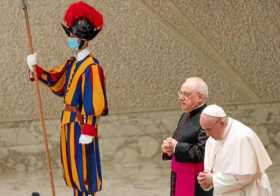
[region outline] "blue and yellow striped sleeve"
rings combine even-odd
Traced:
[[[103,71],[101,66],[97,64],[93,64],[88,67],[85,71],[82,77],[82,94],[83,104],[81,113],[85,116],[85,124],[90,126],[94,129],[96,123],[96,119],[102,115],[107,114],[108,109],[105,88],[105,81]]]

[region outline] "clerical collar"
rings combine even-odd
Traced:
[[[222,139],[220,141],[223,143],[226,139],[229,133],[231,125],[232,125],[232,119],[229,117],[228,116],[227,125],[224,132]]]
[[[76,57],[78,62],[79,61],[80,61],[87,57],[90,53],[89,49],[87,48],[84,49],[79,52],[78,53]]]
[[[196,108],[190,112],[189,113],[190,116],[192,116],[201,111],[206,107],[206,104],[204,103],[200,105]]]

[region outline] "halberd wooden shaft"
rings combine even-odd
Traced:
[[[35,92],[36,90],[37,106],[38,108],[41,125],[41,127],[43,131],[43,137],[45,150],[45,154],[47,162],[49,176],[51,187],[52,192],[52,196],[55,196],[55,188],[51,162],[50,153],[48,145],[48,136],[46,127],[45,123],[45,119],[43,109],[41,96],[40,92],[38,76],[37,76],[36,72],[34,73],[30,73],[34,78]],[[25,18],[27,34],[28,42],[28,46],[31,54],[35,53],[34,52],[32,41],[31,26],[30,28],[29,18],[28,14],[27,7],[25,0],[21,0],[22,2]]]

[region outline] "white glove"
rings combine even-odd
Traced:
[[[37,53],[33,53],[33,54],[28,55],[26,61],[27,59],[27,63],[28,67],[30,70],[31,71],[33,72],[34,70],[34,66],[37,65]]]
[[[79,143],[82,144],[88,144],[92,142],[94,137],[92,136],[81,134],[80,138],[79,139]]]

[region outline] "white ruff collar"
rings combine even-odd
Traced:
[[[90,54],[90,52],[88,48],[86,48],[84,49],[79,52],[78,53],[76,57],[77,57],[77,61],[81,61],[82,60]]]

